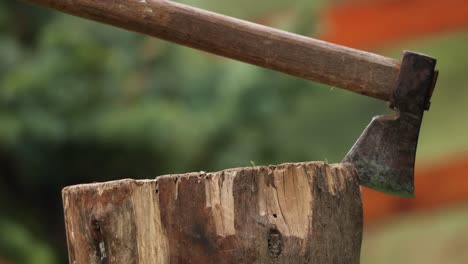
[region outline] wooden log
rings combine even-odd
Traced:
[[[67,13],[156,37],[183,45],[252,64],[282,72],[295,76],[323,83],[373,97],[388,101],[392,93],[401,62],[394,59],[325,42],[210,12],[171,1],[159,0],[24,0],[31,2]]]
[[[236,168],[213,173],[204,172],[161,176],[154,180],[134,180],[128,179],[103,183],[86,184],[68,187],[62,191],[70,263],[256,263],[338,263],[355,264],[359,263],[362,232],[362,206],[360,190],[354,168],[349,164],[339,164],[329,165],[322,162],[309,162],[263,167]]]

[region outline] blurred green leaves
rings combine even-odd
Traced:
[[[0,7],[0,171],[1,210],[10,212],[8,217],[0,220],[0,255],[18,263],[55,263],[66,258],[65,241],[59,190],[66,185],[128,177],[139,178],[151,178],[164,173],[179,173],[196,170],[214,170],[237,166],[249,166],[251,159],[260,164],[325,158],[323,153],[339,157],[325,138],[313,140],[328,134],[317,121],[326,120],[329,113],[317,111],[314,105],[325,102],[332,92],[325,88],[315,89],[315,84],[236,62],[230,61],[136,34],[16,2],[1,2]],[[193,5],[242,18],[254,19],[274,15],[266,21],[286,29],[299,29],[296,12],[310,13],[316,7],[305,1],[290,3],[274,1],[223,3],[216,1],[189,1]],[[350,133],[347,139],[352,139],[358,132]],[[330,111],[338,115],[338,107]],[[301,23],[310,23],[308,18]]]
[[[232,61],[107,26],[15,2],[0,2],[0,174],[0,210],[9,214],[8,218],[0,218],[0,254],[18,263],[62,263],[66,256],[60,189],[66,185],[123,178],[151,178],[161,174],[203,170],[209,171],[232,167],[270,164],[293,161],[317,160],[340,161],[373,115],[387,113],[386,103],[241,63]],[[244,19],[266,21],[275,26],[295,32],[310,34],[316,30],[315,14],[324,1],[241,1],[185,0],[188,4]],[[431,46],[440,52],[440,57],[447,53],[454,59],[464,56],[453,51],[468,41],[465,36],[460,45],[455,38],[443,44],[437,42]],[[458,89],[460,82],[454,79],[464,70],[442,60],[439,65],[453,74],[444,83]],[[435,121],[427,125],[436,127]],[[445,98],[443,104],[451,104]]]
[[[1,218],[0,233],[4,234],[0,249],[0,253],[19,263],[54,263],[55,256],[62,260],[66,257],[64,242],[60,189],[66,185],[123,178],[151,178],[161,174],[205,170],[215,170],[238,166],[250,166],[252,160],[258,165],[292,161],[319,160],[339,161],[375,111],[385,110],[385,104],[312,83],[237,62],[231,61],[118,29],[17,2],[1,2],[0,10],[0,39],[0,191],[4,192],[1,198],[0,211],[11,210],[8,220]],[[265,21],[275,26],[296,32],[313,32],[311,15],[321,5],[321,1],[296,1],[224,2],[204,0],[184,2],[206,9],[245,19]],[[34,225],[28,219],[35,215]]]
[[[50,263],[58,263],[56,258],[55,258],[49,245],[43,241],[39,240],[32,235],[25,227],[13,222],[0,219],[0,249],[2,249],[0,252],[5,257],[15,260],[15,263],[41,264]]]

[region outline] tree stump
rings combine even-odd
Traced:
[[[78,185],[65,188],[62,192],[70,263],[202,263],[338,263],[359,264],[362,235],[362,201],[356,173],[351,164],[328,164],[321,162],[291,163],[274,166],[260,166],[230,169],[213,173],[203,172],[161,176],[153,180],[137,180],[127,179],[109,182]]]

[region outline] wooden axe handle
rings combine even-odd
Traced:
[[[138,32],[222,56],[245,62],[310,80],[349,90],[361,94],[388,101],[392,92],[400,64],[397,60],[370,53],[349,48],[302,36],[195,8],[174,2],[162,0],[25,0],[44,6],[59,10],[63,12],[112,25],[129,30]]]

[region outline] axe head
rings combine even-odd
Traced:
[[[414,197],[414,172],[416,151],[419,133],[424,111],[429,109],[430,100],[437,76],[435,68],[436,59],[420,54],[404,51],[401,65],[392,96],[389,102],[390,107],[395,110],[396,114],[388,116],[375,116],[343,160],[353,164],[358,172],[360,183],[365,186],[386,193],[402,197]]]

